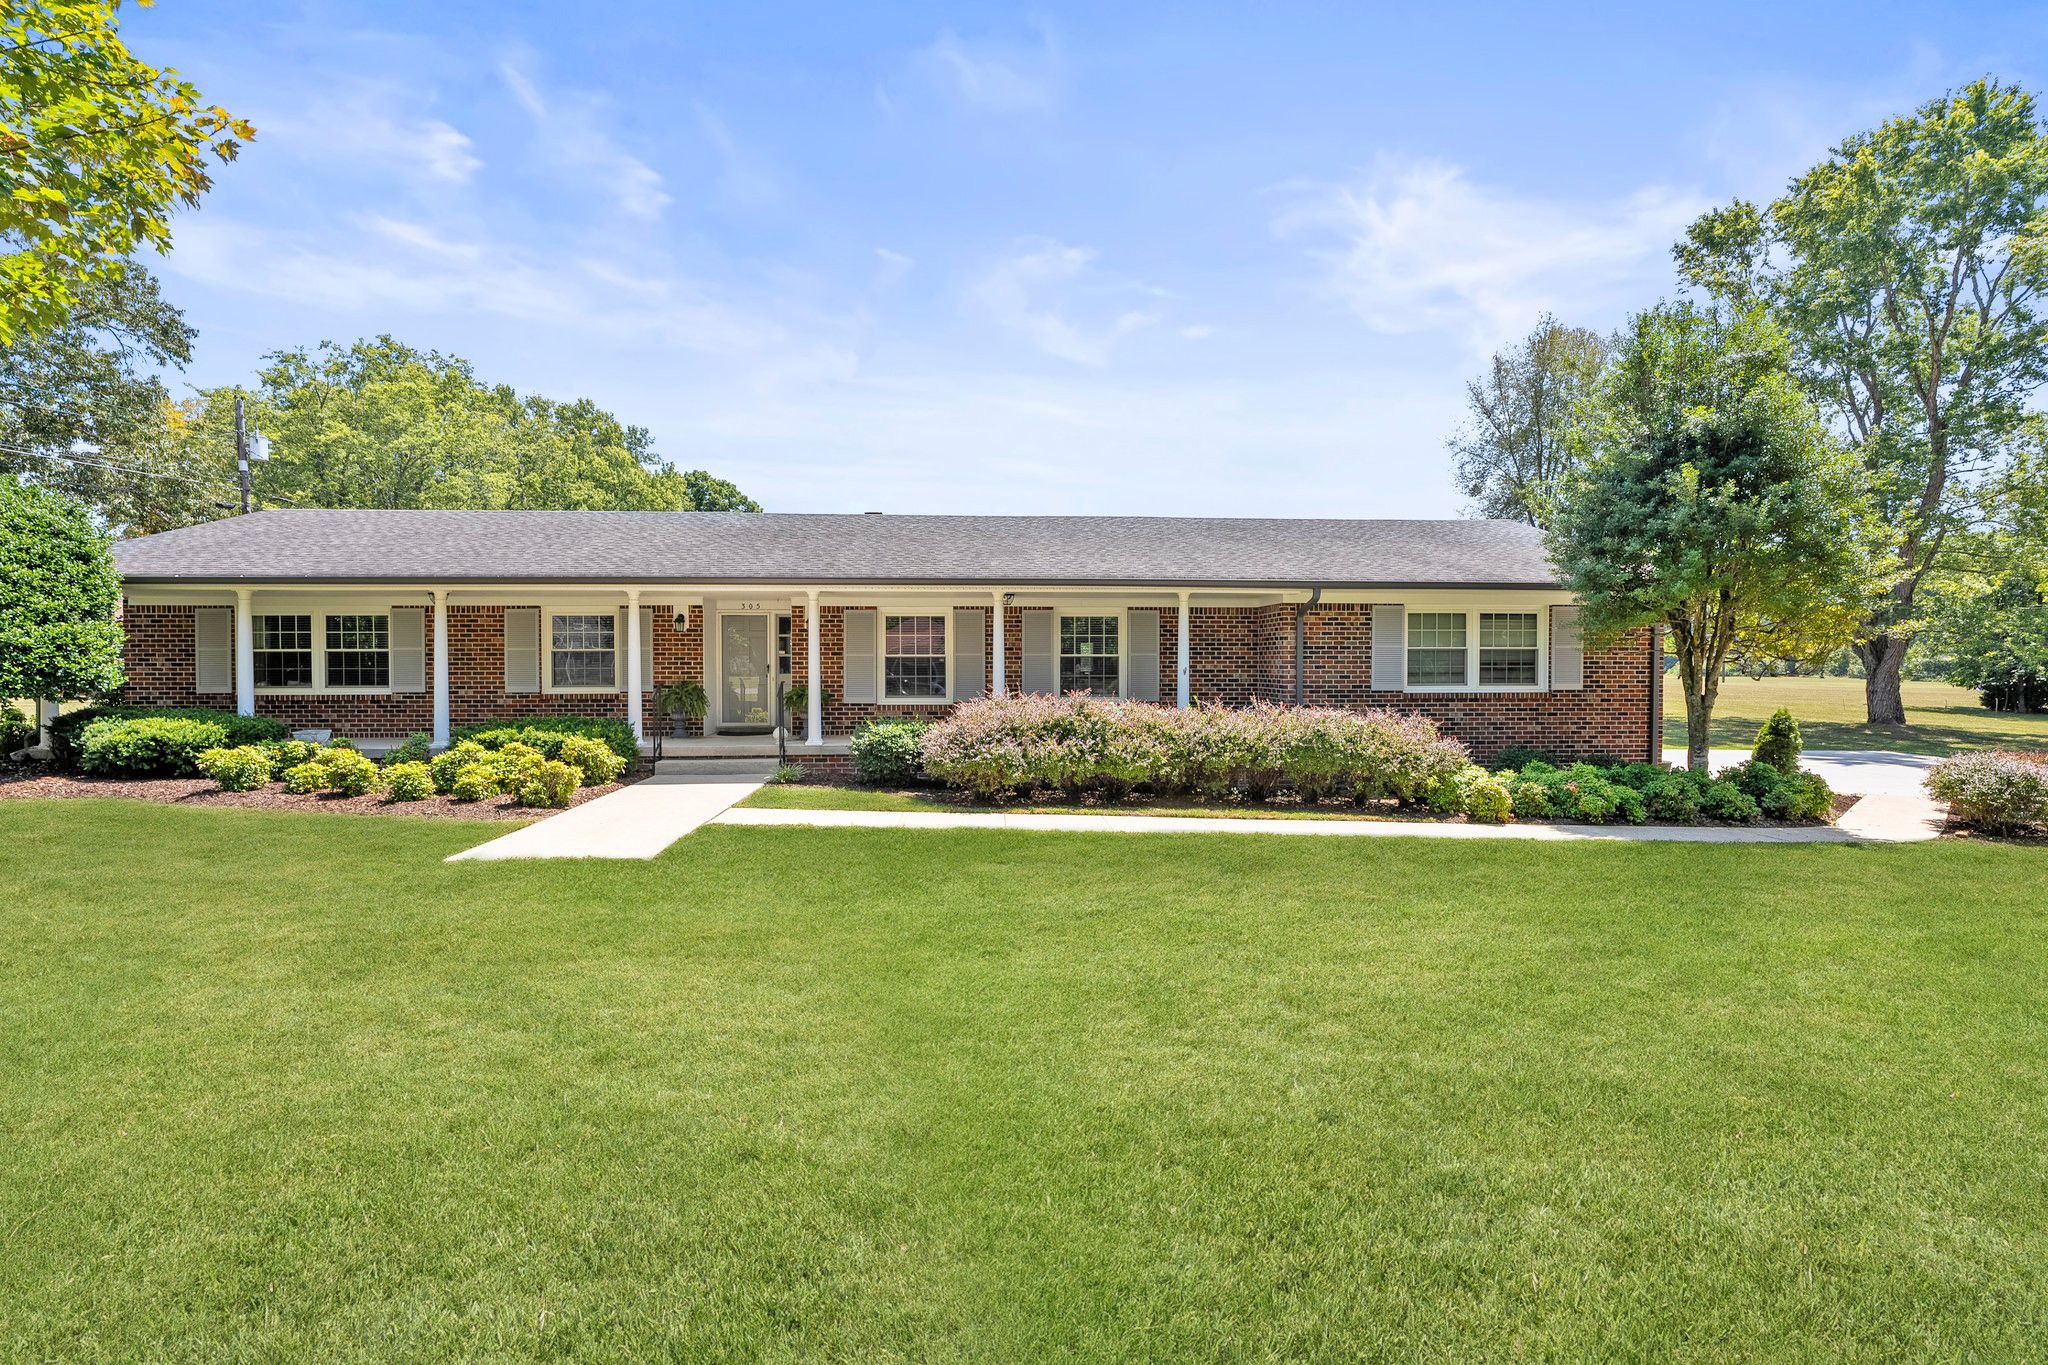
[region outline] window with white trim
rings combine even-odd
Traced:
[[[1478,684],[1483,687],[1535,688],[1538,681],[1539,636],[1538,615],[1532,612],[1481,612],[1479,620]]]
[[[1059,690],[1062,694],[1080,691],[1108,697],[1119,696],[1121,684],[1121,617],[1113,615],[1098,616],[1062,615],[1058,620]]]
[[[390,649],[389,616],[378,614],[327,615],[325,619],[324,676],[328,687],[388,687],[390,683]]]
[[[1412,688],[1433,687],[1462,687],[1466,685],[1468,636],[1466,614],[1462,612],[1413,612],[1407,617],[1407,685]]]
[[[946,617],[942,615],[886,615],[883,619],[883,696],[885,700],[943,700],[947,695]]]
[[[256,685],[263,687],[310,687],[314,678],[313,657],[312,616],[266,614],[252,616],[252,642]]]
[[[550,686],[556,688],[610,688],[616,686],[616,617],[610,613],[552,615],[550,619]]]

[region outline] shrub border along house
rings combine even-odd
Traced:
[[[1072,695],[970,702],[925,730],[918,746],[924,776],[980,801],[1003,802],[1045,790],[1067,798],[1121,798],[1135,793],[1229,801],[1265,801],[1283,792],[1306,804],[1341,799],[1364,805],[1387,803],[1493,824],[1524,817],[1582,823],[1751,823],[1764,818],[1793,822],[1825,821],[1832,816],[1833,793],[1818,775],[1798,770],[1796,726],[1788,745],[1782,724],[1767,728],[1768,750],[1792,769],[1755,758],[1718,776],[1648,763],[1559,765],[1535,757],[1497,773],[1469,762],[1463,744],[1445,738],[1423,718],[1398,713],[1271,706],[1176,709]],[[862,746],[871,782],[901,782],[900,739],[880,727]]]

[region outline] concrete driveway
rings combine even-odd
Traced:
[[[1922,780],[1939,758],[1885,751],[1807,750],[1802,756],[1801,765],[1820,776],[1838,793],[1856,794],[1864,798],[1838,821],[1838,827],[1859,837],[1892,841],[1934,838],[1944,821],[1942,808],[1926,793]],[[1710,751],[1710,766],[1717,772],[1749,759],[1750,750],[1729,748]],[[1684,767],[1687,752],[1679,748],[1666,748],[1665,762]]]

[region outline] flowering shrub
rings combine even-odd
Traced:
[[[197,757],[197,767],[201,774],[212,779],[223,791],[252,791],[263,787],[271,780],[272,770],[270,758],[261,747],[247,745],[230,748],[220,747],[204,750]]]
[[[1991,751],[1960,754],[1938,763],[1924,781],[1931,794],[1948,805],[1953,816],[1964,823],[1992,832],[2015,832],[2048,825],[2048,754]]]
[[[926,731],[918,748],[926,773],[935,779],[989,800],[1038,789],[1119,795],[1141,786],[1156,792],[1190,792],[1210,798],[1241,796],[1262,800],[1285,787],[1310,800],[1344,795],[1359,801],[1390,799],[1413,804],[1468,766],[1464,746],[1440,736],[1427,719],[1389,712],[1287,707],[1262,703],[1239,709],[1200,707],[1185,709],[1077,695],[1063,698],[1037,696],[969,701]]]

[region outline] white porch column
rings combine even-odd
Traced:
[[[252,589],[237,588],[233,625],[234,633],[236,706],[238,714],[252,717],[255,713],[255,675],[252,626]]]
[[[824,742],[822,730],[822,693],[819,594],[815,589],[807,592],[805,605],[806,649],[807,746],[822,746]]]
[[[432,707],[433,742],[436,749],[448,747],[451,737],[450,670],[447,618],[449,592],[444,589],[431,590],[433,618],[433,648]]]
[[[627,720],[636,742],[643,738],[643,709],[641,667],[641,622],[639,604],[640,595],[638,589],[628,589],[626,593],[626,705]]]
[[[1177,644],[1176,703],[1178,708],[1185,709],[1191,705],[1191,591],[1181,591],[1179,597]]]
[[[1006,623],[1005,594],[1001,589],[992,592],[993,606],[993,674],[990,696],[1000,698],[1007,695],[1006,680]]]

